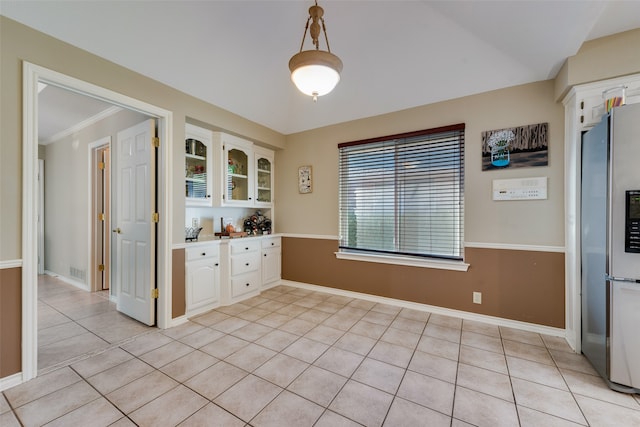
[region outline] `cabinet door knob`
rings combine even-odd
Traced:
[[[205,197],[210,198],[211,198],[211,195],[208,195]]]
[[[245,247],[245,250],[249,250],[249,248],[247,247]]]
[[[249,266],[249,263],[244,264],[247,266]]]
[[[250,285],[250,283],[246,283],[246,286],[249,287]]]
[[[219,263],[215,263],[216,268],[218,265],[219,267]]]
[[[267,257],[267,254],[266,253],[262,256]]]
[[[206,253],[204,252],[200,255],[205,256],[206,256]]]

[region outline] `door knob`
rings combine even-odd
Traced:
[[[121,230],[120,228],[116,228],[112,230],[114,232],[118,234],[121,234]]]

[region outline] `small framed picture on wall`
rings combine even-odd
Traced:
[[[305,166],[300,166],[298,170],[298,179],[299,193],[301,194],[312,193],[312,167],[309,165]]]

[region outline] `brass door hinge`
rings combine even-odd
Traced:
[[[159,221],[159,214],[160,213],[156,212],[152,214],[152,221],[156,223],[160,222]]]
[[[105,168],[105,162],[102,162],[102,161],[98,163],[98,167],[100,170],[104,170]]]
[[[151,292],[151,297],[155,299],[159,298],[159,289],[157,288],[153,288]]]
[[[100,264],[99,266],[98,264],[98,270],[99,272],[103,272],[105,270],[105,266],[104,264]]]
[[[101,221],[105,221],[105,214],[103,213],[99,213],[98,216],[98,220]]]
[[[153,137],[152,139],[152,143],[153,147],[158,148],[160,147],[160,139],[157,137]]]

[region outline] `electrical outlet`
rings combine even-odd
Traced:
[[[482,293],[480,292],[473,292],[473,303],[478,304],[482,304]]]

